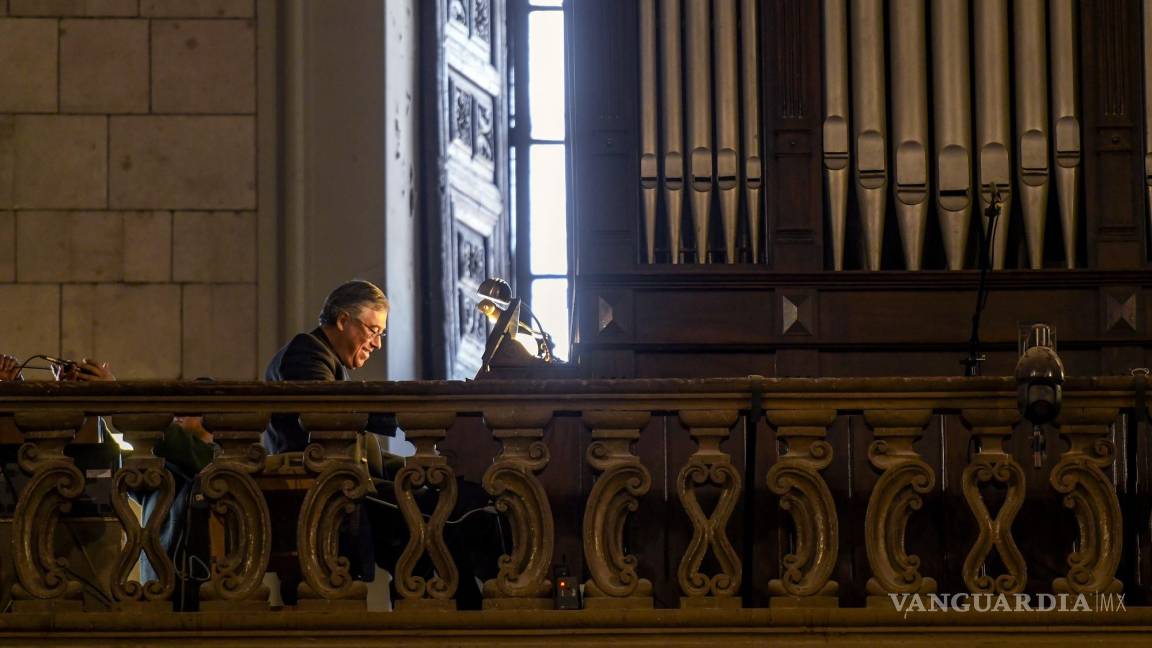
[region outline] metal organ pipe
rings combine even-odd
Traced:
[[[832,244],[833,269],[837,271],[843,270],[843,263],[849,182],[850,155],[849,140],[849,96],[848,33],[846,0],[823,0],[824,42],[824,92],[823,153],[825,195],[830,219],[829,226]]]
[[[894,163],[894,202],[907,270],[920,270],[929,191],[927,88],[927,73],[925,31],[925,6],[922,0],[890,0],[892,87],[892,141],[895,148]]]
[[[659,181],[659,167],[657,147],[657,121],[656,34],[655,0],[640,0],[640,43],[641,130],[640,184],[642,193],[643,215],[647,263],[655,263],[655,238],[657,214],[657,196]]]
[[[708,0],[686,0],[685,25],[687,76],[687,100],[689,157],[688,168],[691,191],[690,201],[695,235],[697,263],[708,263],[709,225],[713,176],[711,70],[710,45],[711,29]]]
[[[752,262],[757,263],[760,257],[761,209],[761,194],[763,178],[762,163],[759,153],[761,144],[760,128],[759,79],[759,41],[758,0],[741,0],[742,36],[742,66],[744,142],[744,180],[746,199],[746,209]]]
[[[1073,0],[1050,0],[1052,130],[1054,137],[1055,179],[1063,238],[1066,267],[1075,268],[1078,210],[1078,179],[1081,159],[1080,126],[1076,98],[1075,32],[1076,28]]]
[[[662,48],[662,102],[664,150],[664,188],[671,261],[674,265],[680,263],[682,248],[681,241],[684,181],[683,116],[682,108],[681,27],[680,0],[661,0],[660,33]]]
[[[971,141],[971,97],[969,77],[968,16],[968,0],[932,0],[932,26],[934,75],[935,142],[937,177],[937,209],[949,270],[963,269],[972,204]]]
[[[736,244],[740,194],[738,185],[739,173],[739,109],[737,63],[737,31],[736,0],[713,0],[712,4],[715,36],[714,45],[716,104],[716,182],[720,195],[720,203],[727,263],[737,263]]]
[[[974,0],[975,74],[977,164],[981,202],[981,222],[986,229],[989,224],[983,220],[983,209],[990,204],[994,183],[1002,196],[1001,210],[993,234],[992,269],[1003,269],[1012,201],[1012,181],[1010,152],[1010,118],[1008,26],[1007,0]]]
[[[856,195],[862,226],[865,267],[869,270],[880,270],[880,264],[888,179],[887,162],[887,141],[884,62],[885,56],[883,0],[858,0],[852,4],[851,25],[853,82],[852,87],[856,164]]]
[[[1043,267],[1043,251],[1044,231],[1048,200],[1048,133],[1045,22],[1045,6],[1043,0],[1017,0],[1014,4],[1014,27],[1016,82],[1016,112],[1019,190],[1030,264],[1034,270]]]

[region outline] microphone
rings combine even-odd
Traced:
[[[52,364],[58,365],[63,367],[67,367],[73,365],[77,365],[78,363],[74,361],[57,358],[51,356],[43,355],[38,357],[40,357],[46,361]]]

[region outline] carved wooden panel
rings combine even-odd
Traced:
[[[1080,38],[1084,104],[1085,194],[1089,267],[1096,269],[1134,268],[1148,264],[1148,251],[1145,247],[1143,179],[1143,158],[1139,155],[1142,63],[1140,48],[1141,3],[1122,0],[1102,0],[1082,4]]]
[[[432,298],[427,305],[428,335],[425,358],[426,372],[432,377],[466,378],[476,374],[486,335],[486,320],[476,312],[475,291],[486,276],[507,276],[510,269],[510,227],[508,210],[507,131],[507,57],[504,34],[505,0],[439,0],[425,24],[425,60],[435,62],[435,75],[426,75],[425,96],[435,116],[425,150],[425,195],[429,196],[426,273]]]
[[[451,243],[452,277],[454,286],[453,303],[449,305],[450,321],[456,324],[453,334],[456,344],[450,375],[460,377],[470,377],[474,374],[482,356],[487,336],[487,319],[477,308],[477,290],[484,279],[494,273],[496,248],[493,238],[496,234],[499,215],[491,212],[468,196],[453,192],[448,206],[453,234]]]

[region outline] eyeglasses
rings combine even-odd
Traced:
[[[369,334],[369,339],[381,339],[387,336],[387,330],[366,323],[359,318],[353,317],[349,314],[349,317],[361,325]]]

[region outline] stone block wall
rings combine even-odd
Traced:
[[[206,374],[222,379],[252,379],[258,377],[257,240],[257,8],[254,0],[0,0],[0,351],[22,358],[35,353],[109,361],[120,379],[192,378]]]

